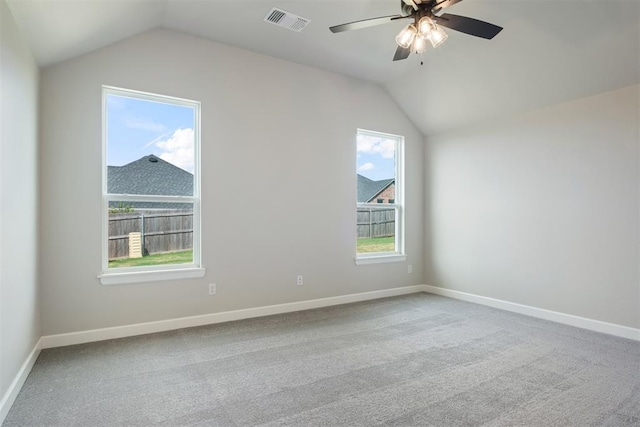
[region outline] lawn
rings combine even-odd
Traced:
[[[191,263],[193,259],[192,250],[182,251],[149,255],[141,258],[126,258],[109,261],[109,268],[133,267],[142,266]],[[357,239],[357,253],[386,252],[391,252],[395,251],[395,240],[392,235],[391,237],[373,238],[363,238]]]
[[[185,250],[176,252],[162,253],[145,256],[141,258],[126,258],[109,261],[109,268],[131,267],[144,266],[168,264],[176,264],[191,263],[193,260],[193,255],[192,250]]]
[[[389,237],[369,238],[361,238],[357,239],[357,253],[384,252],[395,252],[395,239],[393,235]]]

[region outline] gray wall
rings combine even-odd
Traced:
[[[0,219],[0,399],[5,393],[40,336],[37,277],[36,272],[37,258],[37,116],[38,70],[5,2],[1,0],[0,6]]]
[[[376,85],[169,31],[159,29],[41,71],[41,154],[42,158],[41,263],[43,335],[54,334],[399,287],[424,283],[422,271],[424,222],[423,138],[383,90]],[[96,277],[101,267],[101,88],[104,84],[202,101],[203,262],[208,272],[203,279],[103,287]],[[354,266],[356,223],[355,135],[357,127],[406,136],[406,249],[415,272],[407,275],[407,263]],[[218,294],[212,297],[206,293],[207,283],[217,282]],[[299,273],[305,276],[305,286],[297,287],[294,280]],[[254,209],[263,209],[266,215],[255,221]]]
[[[640,327],[639,234],[639,110],[640,86],[636,85],[541,109],[521,116],[502,119],[480,126],[428,138],[426,152],[426,183],[429,195],[426,204],[426,283],[432,285],[636,328]]]

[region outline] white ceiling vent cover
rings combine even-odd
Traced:
[[[298,32],[302,31],[309,22],[310,24],[310,20],[285,11],[277,8],[273,8],[265,17],[263,20],[265,21],[293,31]]]

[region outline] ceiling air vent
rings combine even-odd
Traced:
[[[310,21],[310,20],[285,11],[277,8],[274,8],[265,16],[264,21],[265,21],[296,32],[300,32]]]

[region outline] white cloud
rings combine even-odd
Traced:
[[[359,165],[358,172],[361,172],[371,170],[375,168],[375,165],[372,163],[371,162],[367,162],[360,166]]]
[[[186,128],[184,129],[178,129],[173,132],[172,136],[168,139],[156,142],[155,145],[162,151],[159,155],[160,158],[174,165],[193,173],[194,167],[194,131],[190,128]]]
[[[153,132],[166,132],[167,128],[162,124],[149,120],[132,117],[128,117],[124,119],[125,125],[129,128],[143,130]]]
[[[394,158],[395,152],[395,140],[366,136],[359,136],[357,142],[357,152],[368,154],[376,154],[380,155],[384,158]]]
[[[151,146],[156,145],[156,143],[157,143],[162,140],[169,135],[173,134],[171,133],[173,132],[168,132],[164,133],[159,136],[148,142],[143,146],[141,150],[144,150]]]

